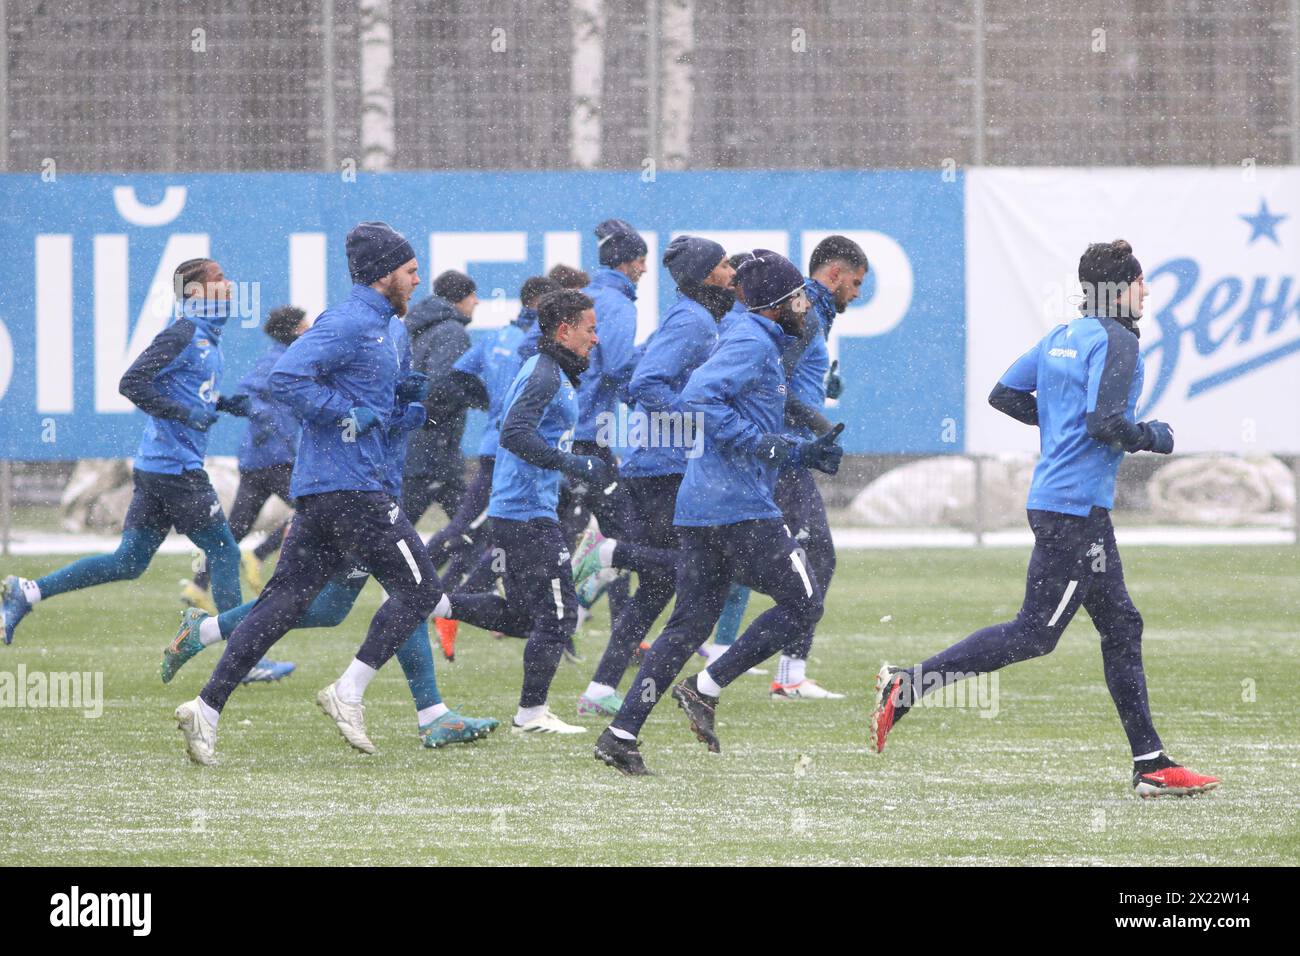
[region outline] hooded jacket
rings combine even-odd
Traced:
[[[248,418],[248,427],[238,452],[238,463],[240,471],[253,471],[284,464],[292,464],[296,456],[300,427],[300,423],[292,408],[283,402],[270,387],[269,379],[272,369],[289,345],[278,341],[273,343],[259,359],[252,370],[238,382],[237,391],[249,395],[251,408]]]
[[[460,450],[466,419],[465,407],[454,400],[440,386],[449,381],[455,363],[470,349],[471,340],[466,328],[471,320],[446,299],[432,295],[413,307],[405,320],[410,339],[412,368],[431,377],[432,389],[426,404],[428,420],[424,428],[411,437],[408,470],[411,475],[441,480],[460,474],[463,466]]]
[[[630,478],[684,474],[689,458],[699,454],[703,437],[694,426],[696,418],[688,413],[680,401],[681,392],[694,371],[710,357],[719,342],[719,324],[705,307],[694,299],[679,293],[656,333],[652,336],[628,386],[629,397],[637,403],[628,428],[629,445],[639,438],[623,462],[620,472]]]
[[[501,419],[506,394],[524,360],[519,348],[532,330],[536,329],[537,312],[523,307],[515,320],[491,334],[482,336],[453,365],[454,370],[472,375],[481,382],[487,397],[487,423],[478,450],[478,455],[492,457],[497,454]]]
[[[701,455],[687,460],[685,474],[677,496],[674,524],[681,526],[722,526],[749,520],[780,518],[782,513],[772,497],[779,468],[755,456],[757,447],[763,435],[781,433],[787,388],[782,352],[795,340],[770,320],[753,312],[731,316],[712,356],[693,372],[680,395],[683,409],[702,415],[704,435]]]
[[[395,311],[386,299],[368,286],[353,285],[349,298],[321,314],[317,321],[282,354],[271,372],[270,387],[290,405],[303,422],[290,490],[293,497],[346,490],[385,492],[391,487],[388,475],[390,447],[386,424],[393,421],[396,408],[395,391],[400,368],[398,345],[388,327]],[[382,424],[360,435],[349,425],[350,409],[365,406],[378,413]]]
[[[594,275],[590,284],[581,291],[593,300],[597,322],[596,329],[598,344],[592,349],[587,370],[582,376],[578,391],[578,424],[573,438],[579,441],[594,441],[602,414],[612,415],[619,400],[619,396],[631,378],[636,364],[635,334],[636,330],[635,286],[627,276],[614,269],[601,267]]]

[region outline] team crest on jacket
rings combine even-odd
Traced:
[[[400,512],[400,505],[395,505],[389,510],[388,515],[390,524],[395,524]]]

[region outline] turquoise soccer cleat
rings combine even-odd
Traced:
[[[476,718],[464,716],[449,710],[431,722],[419,728],[419,735],[425,747],[436,749],[449,744],[470,742],[485,736],[493,731],[500,724],[497,720],[489,718]]]
[[[182,619],[174,639],[163,651],[163,658],[160,668],[160,675],[163,683],[169,683],[182,666],[204,649],[199,636],[199,629],[202,622],[210,616],[199,608],[189,607],[183,612]]]
[[[273,682],[278,681],[289,675],[296,669],[296,665],[290,662],[281,662],[263,658],[241,679],[240,684],[248,684],[260,682]]]
[[[594,698],[584,694],[579,697],[577,708],[578,717],[595,716],[616,716],[623,703],[623,699],[617,692]]]

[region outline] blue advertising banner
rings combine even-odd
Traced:
[[[965,346],[963,176],[930,172],[795,172],[661,173],[649,182],[637,173],[489,173],[105,175],[0,176],[4,253],[0,258],[0,457],[20,460],[131,456],[145,420],[118,392],[119,376],[172,316],[171,273],[177,262],[196,256],[215,257],[235,284],[237,313],[223,337],[226,393],[270,344],[258,327],[267,311],[290,302],[315,315],[349,290],[343,238],[354,222],[382,218],[410,237],[420,259],[423,295],[439,272],[453,268],[470,272],[483,299],[470,331],[497,328],[518,313],[517,291],[524,280],[560,262],[592,270],[596,263],[595,223],[613,216],[633,222],[647,239],[651,269],[638,288],[638,339],[648,336],[676,293],[658,258],[673,235],[685,232],[712,236],[731,252],[762,246],[784,253],[805,268],[812,248],[828,233],[844,233],[860,241],[873,264],[861,298],[837,320],[830,347],[844,374],[845,391],[829,415],[848,424],[843,443],[850,453],[949,453],[964,448]],[[234,454],[243,423],[224,419],[214,427],[211,454]],[[482,423],[472,422],[465,448],[473,449]]]

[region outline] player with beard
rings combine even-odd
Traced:
[[[739,269],[739,280],[750,311],[731,320],[712,356],[694,371],[681,394],[682,408],[704,417],[702,455],[689,460],[677,495],[674,519],[681,545],[674,611],[664,631],[650,648],[616,718],[596,742],[594,757],[629,775],[647,774],[636,737],[656,702],[715,625],[734,579],[773,597],[776,605],[759,616],[724,656],[671,689],[697,737],[715,753],[721,749],[715,730],[716,709],[722,688],[814,626],[822,613],[822,591],[772,497],[778,471],[785,464],[836,473],[843,451],[835,442],[839,428],[814,441],[795,441],[783,436],[787,378],[781,355],[801,333],[809,305],[802,274],[789,260],[774,251],[759,249]]]
[[[645,444],[632,450],[622,463],[621,472],[632,506],[632,530],[627,539],[636,543],[676,551],[679,537],[673,521],[676,496],[690,456],[696,454],[701,437],[692,426],[696,420],[682,409],[680,393],[693,372],[711,355],[718,342],[719,322],[735,304],[735,294],[730,290],[736,273],[720,244],[704,238],[685,235],[676,237],[666,250],[662,261],[678,285],[678,297],[668,311],[637,366],[627,390],[645,427]],[[639,572],[637,589],[614,622],[609,641],[593,678],[578,702],[578,715],[615,715],[623,701],[616,691],[633,653],[672,597],[676,572],[675,566]],[[676,443],[663,444],[657,439],[674,435],[670,421],[677,419]],[[606,545],[612,565],[615,546]]]
[[[235,629],[210,680],[197,698],[181,705],[175,712],[190,758],[200,763],[213,763],[218,717],[238,682],[279,638],[298,622],[329,579],[357,558],[380,582],[389,596],[374,615],[362,646],[341,677],[318,694],[317,701],[351,745],[368,752],[375,750],[365,731],[362,696],[375,673],[431,612],[445,617],[451,609],[425,547],[388,488],[389,430],[419,428],[427,418],[422,404],[408,400],[410,383],[401,379],[401,358],[389,328],[391,317],[404,315],[412,292],[419,283],[418,266],[410,243],[384,222],[362,222],[348,234],[346,249],[353,286],[347,301],[329,309],[282,355],[271,375],[271,384],[304,420],[291,491],[298,507],[275,572],[249,616]]]

